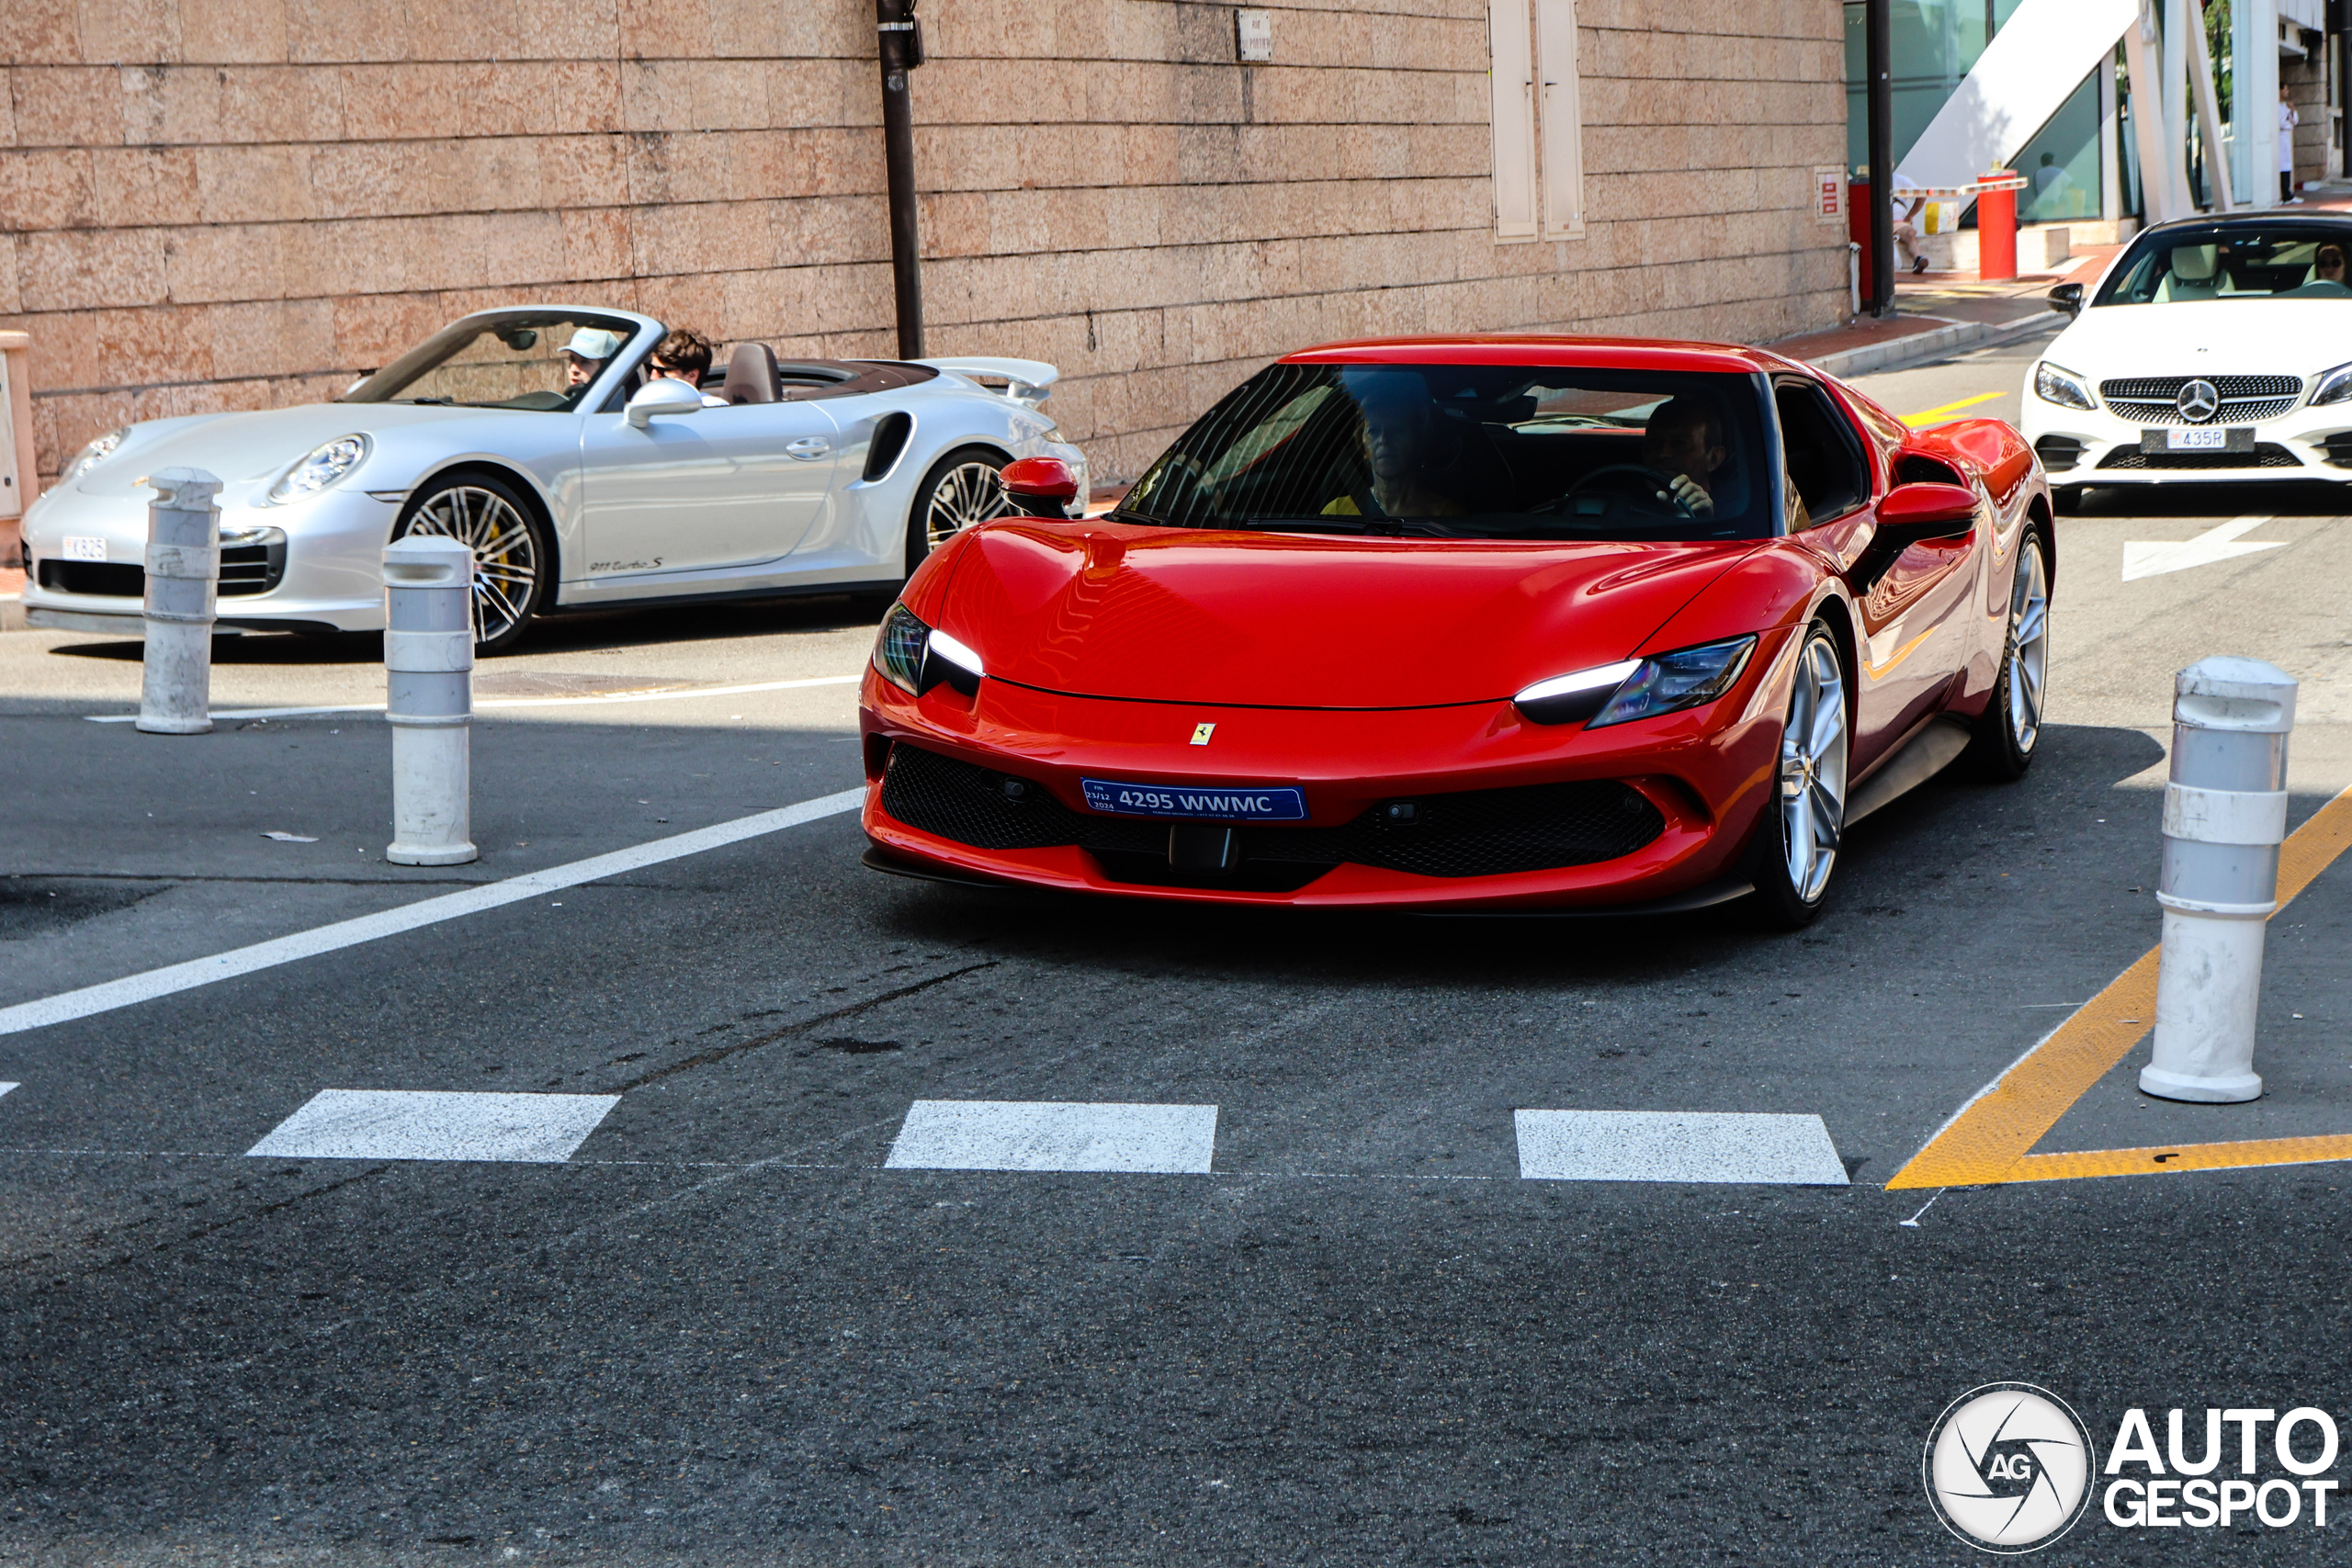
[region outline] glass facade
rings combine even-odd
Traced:
[[[2024,0],[1891,0],[1893,152],[1898,164]],[[2100,217],[2100,115],[2098,73],[2092,73],[2018,153],[2012,165],[2034,182],[2019,195],[2019,220],[2027,223]],[[1849,3],[1844,8],[1849,167],[1858,173],[1868,164],[1864,6]]]

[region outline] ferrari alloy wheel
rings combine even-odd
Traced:
[[[1758,833],[1754,881],[1759,910],[1770,923],[1791,929],[1809,922],[1824,903],[1842,838],[1850,738],[1845,671],[1832,637],[1817,623],[1809,632],[1795,666],[1781,740],[1774,802]]]
[[[989,449],[974,446],[950,452],[932,467],[918,489],[910,522],[907,567],[910,574],[922,559],[959,531],[1007,513],[1011,509],[999,477],[1006,459]]]
[[[411,503],[393,536],[422,535],[447,536],[467,544],[474,552],[472,615],[476,652],[485,655],[502,652],[518,641],[544,601],[544,578],[553,559],[533,509],[511,485],[487,474],[460,475],[425,489]]]
[[[1984,713],[1976,723],[1973,745],[1977,770],[1982,776],[2001,783],[2020,778],[2030,766],[2041,731],[2049,649],[2049,577],[2042,536],[2030,528],[2023,536],[2016,557],[2001,670]]]

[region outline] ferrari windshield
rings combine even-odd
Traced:
[[[2324,225],[2218,224],[2161,231],[2142,236],[2132,254],[2112,273],[2092,303],[2097,306],[2286,298],[2352,300],[2352,281],[2347,281],[2347,256],[2352,256],[2352,224],[2340,229]]]
[[[455,322],[342,396],[346,402],[399,402],[559,412],[575,408],[609,359],[622,351],[639,328],[628,319],[582,312],[505,310]]]
[[[1204,528],[1518,540],[1762,538],[1771,534],[1758,381],[1744,375],[1513,366],[1275,364],[1224,398],[1151,467],[1113,514],[1114,520]]]

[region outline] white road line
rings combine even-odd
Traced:
[[[20,1085],[16,1082],[0,1082],[0,1097],[4,1097]]]
[[[564,705],[586,705],[727,696],[775,691],[860,683],[863,674],[801,679],[729,686],[634,693],[595,696],[568,696],[480,699],[473,705],[476,710]],[[382,702],[324,706],[213,710],[209,716],[215,719],[247,719],[348,714],[381,714],[387,705]],[[135,722],[136,714],[85,716],[88,722],[116,724]]]
[[[2242,536],[2274,520],[2270,515],[2245,515],[2218,525],[2184,541],[2125,541],[2120,580],[2128,581],[2207,565],[2249,554],[2285,547],[2279,542],[2237,543]]]
[[[1057,1102],[958,1101],[919,1100],[912,1103],[884,1168],[1199,1174],[1210,1174],[1217,1111],[1215,1105]]]
[[[330,1089],[317,1094],[246,1153],[262,1157],[563,1163],[620,1100],[617,1095]]]
[[[0,1010],[0,1035],[63,1022],[521,901],[856,809],[864,803],[862,787],[729,821],[598,856],[422,900],[401,907]]]
[[[1519,1110],[1515,1114],[1522,1179],[1849,1185],[1849,1179],[1820,1116],[1808,1114]]]

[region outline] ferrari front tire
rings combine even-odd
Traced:
[[[968,446],[950,451],[930,468],[917,491],[909,519],[906,568],[910,576],[933,550],[961,530],[1006,513],[1011,509],[999,477],[1008,459],[995,450],[979,446]]]
[[[392,536],[441,536],[455,538],[469,546],[475,557],[472,609],[475,650],[480,657],[503,653],[519,642],[547,601],[548,582],[555,565],[554,550],[536,508],[513,484],[493,474],[471,472],[448,475],[421,489],[403,510]]]
[[[1751,849],[1754,911],[1766,926],[1789,931],[1809,924],[1826,901],[1844,828],[1850,739],[1847,674],[1833,635],[1817,621],[1808,630],[1793,672],[1773,795]]]
[[[2022,777],[2031,763],[2041,736],[2049,650],[2049,576],[2045,539],[2038,528],[2030,528],[2022,535],[2014,568],[2008,615],[1999,674],[1985,708],[1975,723],[1970,750],[1973,767],[1979,776],[1993,782],[2011,782]]]

